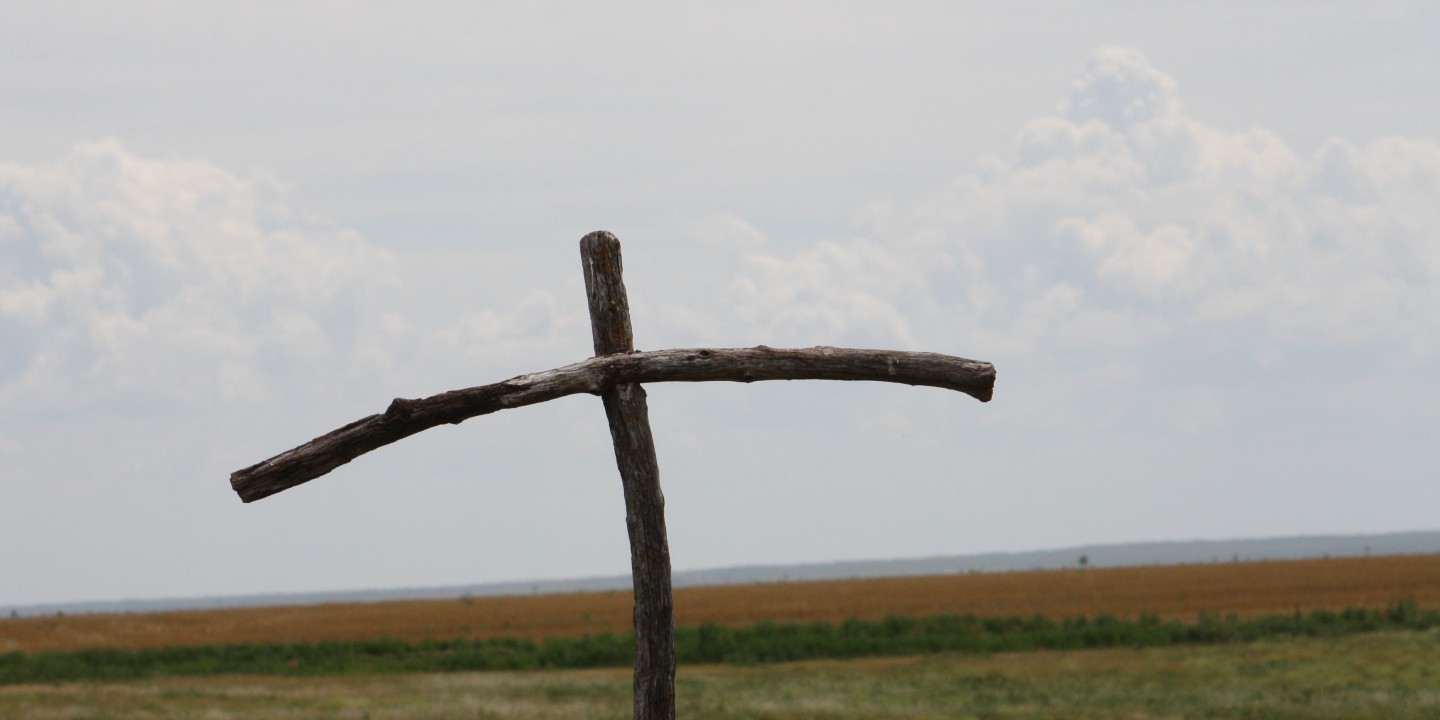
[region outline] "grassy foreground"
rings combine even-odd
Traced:
[[[1383,610],[1359,608],[1245,618],[1204,613],[1196,622],[1164,621],[1152,613],[1133,619],[1105,615],[1054,620],[1042,616],[982,618],[972,616],[890,617],[880,621],[850,619],[841,624],[764,622],[740,629],[716,625],[675,629],[676,661],[692,665],[723,662],[742,665],[813,660],[944,653],[986,654],[1024,650],[1167,646],[1242,642],[1281,637],[1330,637],[1399,629],[1425,631],[1440,627],[1440,610],[1421,610],[1411,601],[1400,601]],[[415,644],[389,639],[311,643],[154,648],[133,650],[115,648],[0,654],[0,684],[134,680],[168,676],[237,675],[280,675],[293,676],[629,667],[635,655],[633,635],[600,634],[578,638],[551,637],[540,643],[512,638],[480,640],[425,641]]]
[[[1161,648],[1018,652],[978,656],[935,655],[922,657],[807,662],[753,667],[683,666],[676,684],[681,718],[795,718],[799,719],[920,718],[1267,718],[1284,719],[1379,718],[1440,718],[1440,629],[1421,631],[1389,631],[1333,638],[1268,639],[1253,643]],[[109,684],[23,685],[0,688],[0,717],[17,719],[100,718],[332,718],[380,720],[446,718],[626,718],[630,716],[629,674],[623,669],[426,674],[300,678],[244,677],[178,678]]]

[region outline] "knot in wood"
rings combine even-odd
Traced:
[[[413,414],[414,408],[419,401],[410,399],[399,398],[395,398],[384,413],[383,421],[390,422],[408,420]]]

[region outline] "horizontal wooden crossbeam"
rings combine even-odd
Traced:
[[[798,380],[880,381],[961,391],[983,402],[991,400],[996,372],[990,363],[934,353],[823,347],[796,349],[760,347],[736,349],[673,349],[596,357],[559,368],[515,377],[498,383],[442,393],[422,399],[395,399],[384,413],[363,418],[281,454],[231,474],[231,486],[245,503],[257,500],[320,477],[366,453],[433,427],[460,423],[469,418],[582,393],[599,395],[619,383]]]

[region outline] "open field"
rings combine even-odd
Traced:
[[[677,683],[678,715],[690,719],[779,718],[829,720],[949,718],[1052,719],[1256,718],[1326,720],[1345,718],[1420,719],[1440,716],[1440,631],[1386,632],[1327,639],[1273,639],[1253,643],[1161,648],[1023,652],[978,656],[935,655],[927,657],[805,662],[757,667],[682,666]],[[464,673],[294,678],[230,677],[150,680],[124,683],[0,687],[0,716],[18,720],[178,718],[300,718],[389,720],[447,718],[630,718],[629,671],[617,670]]]
[[[1440,606],[1440,554],[1310,560],[1087,569],[681,588],[675,592],[677,625],[694,627],[707,622],[736,626],[767,620],[840,622],[849,617],[877,619],[889,615],[975,614],[984,617],[1037,614],[1054,617],[1108,613],[1124,617],[1150,611],[1164,618],[1194,619],[1200,611],[1235,612],[1242,616],[1323,608],[1382,607],[1397,599],[1413,599],[1422,607]],[[624,632],[631,627],[631,600],[628,592],[613,592],[318,605],[131,614],[0,619],[0,652],[97,647],[147,647],[382,638],[410,641],[457,638],[580,636],[600,632]]]

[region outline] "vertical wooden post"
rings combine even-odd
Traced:
[[[674,629],[670,563],[658,464],[648,416],[646,394],[639,383],[618,384],[602,394],[623,486],[632,559],[636,652],[633,683],[635,720],[673,720],[675,716],[674,680],[675,676]],[[624,284],[619,240],[612,234],[602,231],[588,234],[579,242],[596,356],[634,352],[633,334]]]
[[[583,392],[601,392],[623,485],[632,558],[636,651],[634,671],[634,718],[638,720],[674,720],[676,671],[671,572],[659,472],[644,390],[638,382],[672,382],[785,380],[798,379],[867,380],[938,387],[967,393],[984,402],[991,400],[996,370],[988,363],[932,353],[821,347],[781,350],[771,348],[671,350],[645,353],[635,352],[618,239],[608,232],[594,232],[581,239],[580,246],[596,357],[586,361],[497,383],[418,399],[396,398],[383,414],[369,416],[260,463],[231,474],[231,486],[246,503],[269,496],[326,474],[363,454],[440,424],[455,424],[472,417]]]

